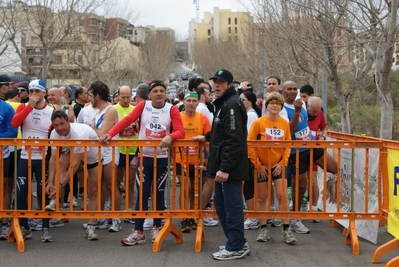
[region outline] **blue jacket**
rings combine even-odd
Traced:
[[[18,132],[17,128],[13,128],[11,125],[11,120],[13,117],[15,112],[13,108],[9,104],[4,101],[0,100],[0,138],[13,138],[17,137]],[[9,147],[4,145],[3,150],[3,156],[4,158],[8,158],[10,154]]]

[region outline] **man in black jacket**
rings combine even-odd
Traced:
[[[242,180],[248,180],[248,167],[247,142],[246,138],[247,134],[246,126],[247,122],[247,116],[245,108],[234,88],[233,83],[233,75],[228,71],[223,69],[216,72],[211,79],[214,80],[214,91],[217,99],[212,103],[216,106],[215,117],[213,121],[212,130],[203,137],[199,137],[194,139],[210,142],[210,155],[207,168],[208,176],[215,179],[215,187],[214,202],[219,219],[226,237],[227,241],[225,246],[221,246],[219,251],[213,254],[213,258],[219,260],[243,259],[250,251],[244,235],[244,220],[242,194]]]

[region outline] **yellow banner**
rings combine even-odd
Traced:
[[[388,149],[388,171],[389,189],[388,187],[389,193],[389,209],[390,211],[388,215],[388,232],[394,236],[395,238],[399,239],[399,150]]]

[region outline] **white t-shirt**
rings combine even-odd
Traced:
[[[51,117],[53,113],[53,108],[48,105],[41,109],[34,108],[28,115],[21,126],[22,132],[22,138],[35,139],[48,139],[48,132],[50,127],[52,123],[51,121]],[[31,159],[42,159],[42,147],[36,146],[32,146],[28,147],[26,146],[22,146],[21,153],[21,158],[28,159],[28,150],[31,150]],[[45,147],[45,154],[47,149]]]
[[[253,109],[252,109],[247,112],[247,133],[249,133],[251,127],[253,122],[254,121],[259,118],[257,112]]]
[[[50,136],[51,139],[88,139],[97,140],[98,138],[97,133],[89,126],[84,124],[76,123],[70,123],[70,132],[65,136],[61,136],[53,129]],[[98,147],[87,147],[87,160],[83,160],[87,164],[93,164],[98,162]],[[84,153],[84,147],[78,146],[73,146],[73,154],[80,154]],[[56,147],[52,147],[52,153],[55,153]]]
[[[93,108],[92,105],[88,105],[90,106],[87,106],[82,109],[81,110],[76,120],[76,122],[81,123],[88,125],[90,125],[93,121],[98,112],[98,110],[97,108]]]
[[[209,110],[206,104],[202,103],[199,103],[199,104],[196,109],[196,112],[198,112],[206,116],[207,117],[210,124],[211,125],[212,125],[214,116],[213,115]]]

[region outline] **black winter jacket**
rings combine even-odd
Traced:
[[[209,177],[214,178],[218,170],[229,173],[229,179],[240,180],[248,180],[248,170],[247,137],[247,131],[246,127],[247,123],[247,113],[243,104],[233,86],[232,88],[227,89],[224,94],[213,102],[216,108],[211,131],[206,134],[205,136],[210,145],[210,155],[208,160],[207,173]]]

